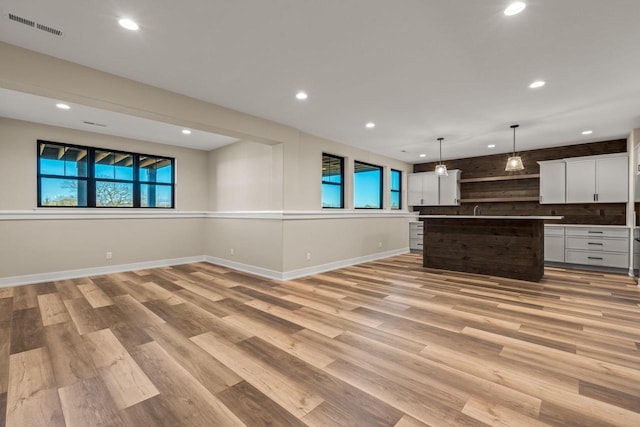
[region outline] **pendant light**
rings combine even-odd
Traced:
[[[516,156],[515,151],[515,134],[516,130],[519,126],[518,124],[509,126],[513,129],[513,149],[512,156],[509,157],[506,164],[505,171],[519,171],[524,169],[524,165],[520,156]]]
[[[440,147],[440,155],[439,162],[436,166],[435,171],[436,175],[441,176],[448,176],[448,174],[446,166],[442,162],[442,141],[445,139],[441,137],[436,139],[439,141]]]

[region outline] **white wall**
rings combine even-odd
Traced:
[[[204,254],[204,218],[159,217],[149,218],[150,211],[146,210],[146,218],[136,219],[131,218],[109,219],[115,212],[122,212],[126,216],[133,216],[132,210],[53,208],[37,208],[37,139],[176,157],[176,204],[179,211],[203,211],[207,208],[208,174],[207,158],[201,151],[98,134],[8,119],[0,118],[0,278],[38,274],[198,256]],[[51,213],[74,215],[72,219],[49,219]],[[175,211],[161,211],[161,215],[170,214],[175,215]],[[112,260],[106,260],[106,252],[112,252]]]
[[[403,190],[410,165],[346,145],[299,132],[291,127],[231,110],[0,42],[0,87],[12,89],[188,127],[241,138],[240,142],[206,153],[199,151],[0,118],[0,228],[1,246],[0,277],[38,273],[204,255],[218,262],[249,269],[260,269],[264,274],[283,275],[289,271],[313,268],[408,250],[408,215],[401,217],[389,210],[389,168],[403,171]],[[51,219],[43,217],[44,208],[31,213],[36,205],[36,139],[116,149],[175,157],[177,164],[176,209],[173,217],[136,219],[129,209],[120,219],[98,217],[95,210],[73,210],[80,218]],[[355,159],[385,167],[384,209],[374,213],[353,210],[353,163]],[[323,151],[345,157],[345,210],[321,210],[321,168]],[[188,218],[179,216],[182,211],[200,211],[199,216]],[[113,261],[103,259],[106,250],[113,251]],[[307,251],[313,253],[311,261],[306,259]],[[301,212],[305,213],[304,219],[295,217]],[[406,191],[402,203],[406,208]]]
[[[282,210],[282,145],[269,145],[247,141],[241,141],[209,152],[209,210],[216,211],[265,211]]]
[[[176,208],[182,210],[207,210],[208,174],[207,154],[197,150],[87,132],[3,118],[0,118],[0,210],[9,210],[34,209],[37,205],[37,139],[103,148],[118,149],[162,156],[174,157],[176,161]]]

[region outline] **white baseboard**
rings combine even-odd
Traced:
[[[274,280],[285,281],[362,263],[411,252],[408,247],[334,262],[285,272],[281,272],[210,256],[196,256],[152,261],[72,270],[26,275],[0,278],[0,288],[21,285],[80,278],[129,271],[142,270],[184,264],[200,262],[206,262]]]
[[[397,249],[368,255],[334,262],[286,272],[282,273],[282,281],[291,280],[302,277],[320,273],[354,265],[403,254],[411,252],[407,246],[406,248]]]
[[[199,262],[205,261],[204,256],[186,257],[151,261],[100,267],[86,268],[82,269],[27,275],[0,278],[0,288],[28,284],[71,279],[129,271],[141,270],[162,267]]]
[[[368,255],[334,262],[285,272],[280,272],[224,259],[209,256],[205,256],[205,261],[214,264],[274,280],[285,281],[320,273],[336,269],[398,255],[408,253],[410,253],[409,247]]]
[[[262,277],[268,278],[269,279],[282,280],[282,272],[267,269],[251,265],[211,256],[204,256],[204,261],[208,263],[225,267]]]

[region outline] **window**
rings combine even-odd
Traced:
[[[344,191],[343,187],[344,175],[344,159],[341,157],[331,155],[323,153],[322,168],[322,208],[344,208]]]
[[[146,208],[174,208],[174,159],[162,157],[43,141],[38,141],[38,207],[123,207]]]
[[[382,167],[361,162],[355,160],[354,165],[354,208],[359,209],[382,209],[382,189],[383,185],[382,176]]]
[[[390,178],[390,208],[393,210],[397,210],[401,209],[401,180],[402,172],[397,170],[391,169]]]

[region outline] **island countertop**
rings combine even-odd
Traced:
[[[561,216],[502,216],[480,215],[419,215],[418,218],[452,219],[494,219],[517,220],[561,220],[565,217]]]
[[[474,273],[518,279],[536,282],[541,280],[544,274],[544,224],[546,220],[561,220],[563,216],[520,216],[422,215],[418,218],[425,223],[423,237],[423,266],[429,268]]]

